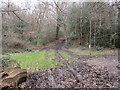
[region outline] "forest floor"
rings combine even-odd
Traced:
[[[40,51],[44,50],[48,51],[52,49],[54,49],[56,53],[56,59],[53,60],[57,63],[59,62],[63,63],[60,65],[58,64],[55,68],[51,68],[47,69],[44,71],[39,70],[37,71],[31,72],[28,74],[28,78],[26,83],[21,84],[20,87],[32,89],[35,88],[118,88],[118,81],[120,78],[118,74],[118,52],[116,51],[111,52],[113,53],[105,54],[106,53],[101,54],[85,55],[80,55],[78,52],[72,51],[63,47],[64,45],[64,41],[60,40],[62,41],[56,41],[56,43],[50,44],[41,49]],[[62,51],[69,53],[68,54],[62,53],[59,52]]]
[[[58,54],[59,50],[66,52],[72,56],[73,57],[77,57],[75,58],[79,59],[84,62],[88,64],[89,65],[95,65],[97,67],[106,67],[109,71],[111,74],[118,74],[118,69],[117,67],[119,62],[118,61],[118,50],[108,50],[108,51],[106,50],[98,53],[97,51],[93,52],[95,51],[91,51],[91,54],[90,56],[89,54],[90,52],[87,50],[82,50],[81,53],[80,50],[81,49],[78,49],[79,51],[78,53],[78,51],[74,49],[70,50],[72,49],[68,49],[64,48],[64,42],[61,38],[61,40],[57,40],[57,41],[48,45],[45,46],[48,46],[42,49],[55,49],[57,52]],[[81,54],[82,51],[82,56]],[[63,59],[65,59],[64,57]],[[80,53],[79,55],[79,53],[80,52]],[[81,60],[82,59],[84,60]]]
[[[64,47],[65,41],[62,39],[49,44],[37,51],[33,52],[28,52],[12,54],[12,57],[19,60],[20,63],[23,68],[30,68],[28,71],[28,76],[27,81],[19,85],[20,88],[27,88],[28,90],[32,90],[35,88],[118,88],[119,83],[117,82],[120,80],[120,76],[118,75],[119,71],[118,66],[119,66],[118,57],[118,50],[107,50],[109,49],[97,51],[85,49],[84,50],[77,48],[69,48],[69,49]],[[48,67],[45,69],[38,69],[41,68],[43,67]],[[37,69],[36,67],[37,67],[39,68]],[[34,59],[34,63],[33,61]]]

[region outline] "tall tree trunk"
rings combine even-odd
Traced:
[[[114,26],[115,32],[113,33],[117,33],[117,21],[118,17],[117,19],[118,15],[117,13],[118,11],[115,6],[114,9],[116,13],[115,14],[115,18],[114,16],[115,20],[115,28]],[[114,40],[113,44],[115,47],[115,38],[113,36]]]
[[[80,19],[82,18],[79,18],[79,31],[80,29],[79,33],[79,37],[78,35],[79,40],[78,44],[82,45],[81,44],[81,20]],[[77,31],[77,28],[74,29]],[[77,25],[76,24],[76,26],[77,26]],[[76,32],[76,34],[77,34],[77,33]]]
[[[91,24],[91,18],[90,20],[90,30],[89,35],[90,33],[89,38],[89,44],[90,54],[91,56],[91,41],[92,35]]]
[[[95,21],[95,25],[94,34],[94,48],[96,45],[96,23]]]
[[[98,45],[99,47],[100,43],[101,35],[100,36],[101,28],[101,21],[102,17],[100,12],[100,17],[99,28],[99,34],[98,38],[99,36],[98,43],[99,41]]]
[[[92,35],[90,34],[92,34],[91,30],[92,32],[91,27],[91,18],[90,21],[90,26],[89,37],[89,48],[91,48],[91,41]]]
[[[2,53],[2,11],[0,9],[0,56]]]
[[[57,2],[56,5],[57,19],[57,23],[56,30],[56,40],[58,40],[59,36],[60,24],[61,20],[60,19],[60,13],[61,13],[59,9],[59,2]]]
[[[82,45],[82,36],[83,38],[82,33],[82,18],[83,20],[82,15],[82,1],[81,4],[81,15],[80,19],[81,17],[80,22],[81,34],[81,38],[80,45]]]
[[[59,25],[57,20],[56,32],[56,40],[58,40],[59,36],[59,28],[60,30]]]

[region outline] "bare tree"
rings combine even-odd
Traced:
[[[66,13],[67,3],[65,2],[58,1],[60,2],[58,2],[54,1],[55,7],[57,8],[55,8],[57,16],[56,21],[57,21],[56,24],[57,22],[56,29],[56,38],[55,36],[56,40],[59,38],[59,34],[60,28],[61,27],[63,26],[64,30],[66,30],[65,17]]]

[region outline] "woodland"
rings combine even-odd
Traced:
[[[60,1],[52,0],[51,2],[47,2],[42,0],[36,0],[36,3],[33,3],[33,0],[24,0],[24,2],[19,2],[23,0],[21,0],[17,3],[10,0],[3,0],[0,5],[0,53],[1,51],[0,58],[0,87],[2,87],[2,90],[8,90],[11,88],[15,88],[15,90],[34,90],[37,88],[69,88],[73,89],[78,88],[118,88],[119,84],[118,81],[120,80],[119,71],[120,67],[119,60],[119,53],[118,53],[120,46],[119,38],[120,34],[119,16],[120,12],[120,2],[113,0],[105,2],[88,2],[84,0],[78,2]]]

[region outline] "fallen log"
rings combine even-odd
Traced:
[[[26,69],[22,69],[19,67],[13,67],[15,68],[11,68],[1,73],[1,81],[0,85],[2,89],[6,88],[7,87],[13,87],[14,88],[23,82],[25,82],[27,77],[27,70]]]

